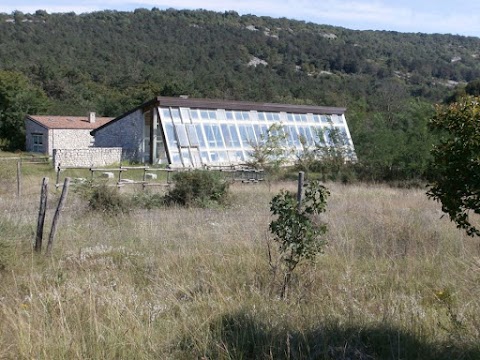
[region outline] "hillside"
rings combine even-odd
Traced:
[[[406,132],[425,134],[425,122],[431,111],[431,104],[442,100],[458,85],[480,78],[480,38],[446,35],[409,34],[379,31],[355,31],[338,27],[249,15],[241,16],[234,12],[154,10],[138,9],[133,12],[104,11],[77,15],[73,13],[49,14],[40,10],[33,14],[0,14],[0,70],[16,71],[24,75],[47,95],[48,101],[42,111],[54,114],[80,115],[92,110],[103,116],[115,116],[155,95],[173,95],[186,94],[195,97],[344,106],[349,109],[347,114],[360,158],[367,159],[377,156],[370,147],[372,142],[381,141],[373,147],[385,146],[381,153],[391,155],[389,159],[380,159],[384,168],[401,167],[411,156],[407,150],[402,156],[392,153],[391,142],[384,140],[390,135],[399,142]],[[422,137],[412,145],[405,142],[400,147],[431,143]]]

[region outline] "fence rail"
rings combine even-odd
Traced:
[[[61,178],[60,173],[67,170],[88,170],[90,173],[90,178],[95,179],[97,173],[102,173],[103,177],[107,179],[114,179],[114,173],[118,173],[117,180],[112,186],[122,187],[128,185],[142,185],[143,189],[156,186],[163,187],[171,186],[173,174],[196,170],[192,168],[158,168],[146,166],[121,166],[117,168],[104,168],[84,167],[62,166],[60,164],[56,170],[56,181],[55,186],[57,189],[62,187]],[[257,183],[264,180],[264,171],[260,169],[256,169],[244,167],[226,166],[222,167],[218,166],[211,166],[204,168],[207,170],[221,172],[227,180],[235,182],[250,183]],[[136,180],[125,178],[124,175],[132,171],[142,171],[142,180]],[[160,182],[155,173],[165,173],[164,182]],[[78,182],[73,181],[72,185],[79,184],[87,179],[77,178]]]

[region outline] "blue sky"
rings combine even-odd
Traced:
[[[45,10],[49,13],[62,12],[71,12],[82,13],[107,9],[123,11],[130,11],[136,8],[148,8],[157,7],[161,9],[171,8],[182,9],[196,9],[200,8],[217,11],[234,10],[241,14],[254,14],[260,16],[285,17],[293,19],[309,21],[320,24],[326,24],[361,30],[389,30],[403,32],[448,33],[480,37],[480,0],[462,0],[461,2],[440,0],[400,0],[396,1],[382,0],[227,0],[221,1],[205,0],[201,1],[189,0],[100,0],[78,0],[69,2],[62,0],[2,0],[0,4],[0,12],[7,13],[17,10],[27,13],[32,13],[39,9]]]

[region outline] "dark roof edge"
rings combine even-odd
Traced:
[[[148,101],[140,105],[139,105],[131,110],[117,117],[103,125],[91,131],[90,134],[93,135],[99,130],[102,129],[108,125],[112,124],[117,121],[133,113],[142,108],[149,106],[158,101],[156,97],[153,99]]]
[[[215,109],[238,110],[244,110],[246,111],[255,110],[277,112],[307,113],[322,114],[344,114],[347,108],[304,105],[298,105],[274,103],[246,102],[240,101],[220,100],[200,99],[176,97],[166,97],[158,96],[157,100],[160,106],[172,106],[185,107],[202,108]]]

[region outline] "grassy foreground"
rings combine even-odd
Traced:
[[[281,188],[295,189],[295,183],[248,185],[233,185],[232,205],[225,209],[193,209],[175,208],[135,211],[127,216],[107,217],[89,211],[85,203],[71,192],[61,219],[51,259],[32,252],[39,198],[40,178],[31,177],[31,186],[23,188],[25,194],[18,202],[7,181],[0,189],[0,359],[480,359],[480,240],[468,238],[446,219],[441,219],[440,206],[426,199],[423,190],[402,190],[379,186],[326,184],[332,193],[325,218],[329,226],[326,252],[312,264],[299,268],[288,301],[278,299],[279,288],[270,271],[267,256],[268,225],[270,221],[269,200]],[[51,191],[46,225],[47,236],[58,194]]]

